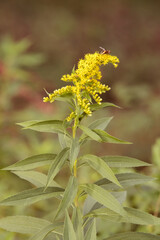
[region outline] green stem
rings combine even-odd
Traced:
[[[73,138],[74,140],[76,136],[76,132],[78,124],[78,116],[76,116],[76,118],[74,120],[74,124],[72,130]],[[73,169],[73,173],[75,178],[77,178],[77,160],[76,158],[74,164]],[[77,194],[74,200],[75,207],[78,207],[78,194]],[[77,105],[75,100],[75,104],[76,108],[75,111],[77,114]]]
[[[73,171],[74,173],[74,177],[77,178],[77,158],[74,163]],[[77,193],[75,198],[74,201],[75,207],[78,207],[78,193]]]
[[[74,124],[72,130],[73,128],[73,140],[76,136],[76,132],[78,124],[78,108],[77,103],[75,98],[74,100],[75,106],[75,110],[76,116],[74,120]]]
[[[77,123],[76,119],[75,118],[73,129],[73,140],[76,136]]]
[[[74,177],[77,177],[77,158],[74,163],[73,169],[74,175]]]

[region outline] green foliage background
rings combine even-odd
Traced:
[[[160,112],[160,75],[159,64],[160,42],[159,24],[160,18],[159,12],[160,6],[159,1],[125,1],[120,0],[110,1],[61,1],[41,0],[37,1],[15,0],[11,1],[7,0],[0,2],[0,90],[0,126],[1,130],[0,141],[0,166],[3,167],[34,154],[58,151],[57,141],[49,134],[40,134],[23,131],[14,123],[34,119],[62,118],[66,113],[65,105],[57,103],[53,105],[42,103],[42,98],[45,94],[43,88],[50,92],[63,84],[59,79],[63,74],[70,73],[74,64],[87,52],[95,52],[101,46],[111,50],[112,54],[120,57],[120,64],[116,71],[112,68],[104,69],[104,81],[113,89],[106,95],[104,100],[113,102],[123,107],[123,109],[111,109],[104,113],[98,113],[101,117],[115,115],[109,127],[110,133],[124,139],[133,142],[133,145],[124,146],[110,145],[103,144],[98,146],[88,145],[88,148],[93,148],[95,154],[103,153],[125,155],[138,158],[147,162],[155,161],[159,165],[160,157],[151,151],[153,145],[160,134],[159,122]],[[16,192],[31,187],[25,181],[21,181],[10,173],[2,172],[0,178],[1,199],[11,195]],[[157,199],[159,195],[159,187],[144,190],[144,195],[131,195],[129,204],[153,213],[155,212],[155,204],[153,199]],[[20,208],[14,209],[5,207],[1,212],[1,217],[8,215],[20,214],[25,211],[27,215],[43,216],[57,205],[39,203],[25,210]],[[27,43],[24,52],[28,54],[33,54],[31,64],[18,65],[19,57],[15,42],[19,42],[24,38],[32,44]],[[159,177],[159,170],[152,168],[141,168],[140,171],[149,174],[154,174]],[[1,231],[2,239],[22,239],[22,236],[7,234]],[[65,185],[68,174],[67,169],[58,175],[59,180]],[[90,176],[91,181],[97,178],[88,169],[84,169],[84,180]],[[3,54],[2,47],[5,41],[7,52]],[[12,44],[9,44],[4,36],[10,36]],[[159,143],[156,143],[156,149],[160,148]],[[103,235],[103,225],[100,229]],[[22,50],[22,56],[25,55]]]

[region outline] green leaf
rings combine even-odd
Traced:
[[[92,111],[96,111],[101,109],[105,107],[113,107],[120,108],[120,107],[112,103],[106,102],[101,103],[100,105],[96,103],[97,104],[93,104],[90,106],[91,110]]]
[[[68,152],[69,148],[66,148],[64,149],[58,154],[53,162],[50,167],[47,178],[47,182],[46,187],[49,186],[52,181],[53,178],[54,180],[54,178],[58,173],[61,169],[65,163],[68,157]]]
[[[78,156],[80,148],[79,141],[77,138],[73,138],[72,141],[70,151],[70,158],[69,156],[70,160],[70,162],[71,170],[73,168],[74,164],[74,163],[76,160]]]
[[[127,193],[126,191],[120,191],[118,192],[110,192],[117,200],[118,202],[122,204],[122,203],[126,201]]]
[[[98,205],[95,209],[94,205],[91,209],[91,211],[87,212],[86,213],[84,216],[84,218],[97,218],[95,217],[99,218],[104,219],[102,218],[109,220],[107,221],[116,222],[120,222],[120,219],[124,218],[118,214],[107,208],[102,207],[102,205]]]
[[[21,205],[19,204],[25,205],[29,205],[41,200],[47,199],[52,197],[56,197],[59,198],[61,194],[62,194],[64,190],[62,188],[54,187],[48,187],[44,192],[44,188],[43,187],[41,188],[31,189],[23,191],[4,200],[0,202],[0,205],[8,206]]]
[[[99,136],[101,140],[99,141],[102,142],[112,143],[121,144],[132,144],[132,143],[124,141],[120,139],[113,136],[112,136],[106,132],[102,130],[98,129],[96,129],[92,131],[94,131],[94,133],[95,133]]]
[[[83,184],[81,185],[80,185],[83,190],[92,197],[98,202],[105,206],[106,207],[117,213],[118,213],[123,216],[126,214],[125,211],[121,205],[113,195],[107,191],[100,187],[94,184]]]
[[[95,206],[96,203],[98,205],[98,207],[103,206],[101,204],[97,203],[95,199],[94,199],[90,196],[88,195],[86,199],[85,200],[83,208],[83,214],[85,215],[92,210],[97,209],[93,207]]]
[[[0,228],[4,229],[11,232],[15,232],[25,234],[34,234],[41,230],[44,226],[45,227],[52,223],[48,221],[40,218],[38,218],[27,216],[7,216],[9,217],[1,218],[0,221]]]
[[[102,207],[102,204],[99,203],[91,197],[89,196],[88,195],[86,199],[85,199],[83,211],[85,213],[83,214],[88,216],[88,215],[92,217],[93,216],[89,215],[93,213],[95,209],[97,210]],[[119,192],[111,192],[111,193],[118,201],[119,202],[122,204],[126,199],[127,193],[126,191],[121,191]],[[111,212],[113,216],[113,213],[115,214],[114,215],[119,216],[120,216],[120,215],[112,211],[108,209],[109,214]],[[103,209],[105,209],[104,207]],[[88,212],[89,214],[87,214]]]
[[[108,238],[105,240],[160,240],[160,236],[158,236],[151,234],[139,232],[127,232],[125,233],[119,233]]]
[[[44,225],[42,229],[29,239],[30,240],[42,240],[51,232],[57,233],[56,228],[57,226],[61,226],[63,224],[59,223],[53,223],[55,224],[50,224],[44,227]]]
[[[76,235],[74,231],[73,225],[67,211],[65,213],[64,231],[64,232],[63,236],[64,240],[76,240]]]
[[[92,139],[99,142],[101,141],[101,139],[98,134],[97,134],[92,130],[91,129],[81,125],[79,125],[79,128],[88,136]],[[83,133],[82,135],[82,139],[79,140],[83,140]]]
[[[123,217],[121,221],[124,222],[124,220],[127,220],[126,221],[134,224],[145,225],[160,225],[160,218],[154,216],[148,213],[132,208],[125,207],[125,209],[127,213],[127,218],[125,219]]]
[[[106,128],[113,117],[106,117],[104,118],[103,118],[96,120],[89,125],[88,128],[92,130],[96,129],[94,128],[104,130]],[[89,136],[85,136],[87,135],[83,133],[81,136],[81,143],[85,144],[84,143],[89,139]]]
[[[30,129],[41,132],[45,132],[58,133],[66,133],[66,131],[64,127],[63,121],[57,120],[48,120],[44,121],[40,120],[35,120],[33,121],[28,121],[20,123],[16,123],[19,125],[25,128],[26,129]]]
[[[97,240],[96,233],[96,221],[94,218],[88,229],[85,235],[85,240]]]
[[[94,155],[89,154],[82,156],[79,162],[79,164],[86,164],[86,163],[91,167],[97,171],[101,176],[108,179],[112,182],[116,184],[121,187],[120,183],[119,182],[115,176],[113,172],[109,166],[103,161],[104,160],[99,157]]]
[[[73,208],[72,221],[73,225],[75,233],[76,233],[76,239],[79,240],[83,240],[84,238],[83,229],[82,224],[83,226],[83,218],[82,213],[79,207],[75,207]]]
[[[127,214],[126,213],[126,217],[123,217],[116,213],[106,208],[101,208],[91,211],[84,216],[85,217],[93,217],[93,218],[97,217],[104,218],[110,221],[117,222],[121,223],[120,222],[136,224],[141,225],[160,225],[160,218],[158,218],[152,215],[141,211],[133,208],[124,207],[125,210]]]
[[[42,187],[46,186],[47,180],[47,176],[44,174],[40,172],[34,171],[12,171],[12,173],[16,174],[16,175],[25,180],[26,180],[31,183],[37,187]],[[52,187],[62,187],[59,184],[52,180],[51,184],[49,185]]]
[[[42,120],[30,120],[32,121],[27,121],[19,123],[15,123],[18,125],[24,127],[22,128],[26,128],[37,123],[42,122]]]
[[[58,137],[60,145],[62,149],[70,146],[71,144],[71,140],[73,140],[66,135],[67,134],[58,133]]]
[[[121,185],[124,189],[132,186],[146,183],[146,182],[154,180],[154,179],[148,176],[143,175],[138,173],[122,173],[120,174],[116,174],[116,176]],[[96,184],[103,187],[105,189],[114,191],[119,190],[119,187],[113,183],[106,179],[102,179],[94,183]]]
[[[58,215],[66,209],[72,204],[75,197],[78,189],[78,185],[77,180],[74,176],[71,176],[69,180],[68,184],[65,190],[64,194],[57,211],[55,218],[59,216]]]
[[[72,99],[73,99],[73,94],[69,93],[68,94],[64,94],[59,97],[55,97],[55,100],[64,102],[68,102],[70,105],[74,106]]]
[[[44,154],[36,155],[32,156],[20,161],[15,163],[10,166],[4,168],[1,170],[28,170],[43,166],[49,164],[55,159],[56,155],[57,154],[53,154],[49,153],[50,154]]]
[[[121,204],[126,201],[127,192],[125,191],[121,191],[119,192],[110,192],[117,201]],[[92,211],[99,208],[103,207],[103,205],[95,201],[95,203],[91,205],[89,211],[87,212]],[[110,209],[109,211],[111,211]]]
[[[88,128],[93,129],[98,129],[105,130],[105,129],[113,118],[114,117],[106,117],[104,118],[98,119],[91,123],[88,127]]]
[[[72,72],[70,73],[75,73],[75,64],[72,69]]]
[[[117,168],[132,167],[137,167],[146,166],[150,166],[151,164],[138,160],[138,159],[125,156],[102,156],[104,157],[100,157],[111,167]]]

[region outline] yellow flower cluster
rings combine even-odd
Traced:
[[[110,90],[110,86],[100,83],[100,81],[102,77],[100,69],[100,66],[105,65],[109,63],[111,63],[116,67],[118,66],[119,60],[116,56],[112,56],[109,54],[105,54],[97,52],[93,53],[95,54],[86,54],[84,58],[79,60],[77,69],[72,71],[72,72],[69,76],[69,74],[62,76],[61,80],[67,82],[72,82],[73,86],[68,85],[68,86],[62,88],[54,91],[52,94],[48,94],[48,95],[49,96],[44,98],[44,102],[49,102],[47,101],[53,102],[56,98],[57,97],[63,96],[68,93],[72,94],[81,110],[87,114],[87,115],[91,115],[92,113],[90,107],[91,102],[92,104],[92,99],[94,99],[96,103],[101,104],[102,99],[99,95],[106,92]],[[73,119],[76,115],[76,112],[72,112],[68,118],[66,119],[69,121]]]
[[[70,85],[60,88],[62,89],[55,90],[52,94],[48,94],[48,97],[44,97],[43,100],[43,102],[52,102],[50,103],[54,102],[55,98],[58,97],[63,96],[63,95],[71,93],[71,94],[76,93],[76,87],[74,86],[68,86]]]

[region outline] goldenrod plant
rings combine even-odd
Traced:
[[[28,216],[10,216],[0,219],[0,227],[8,231],[26,234],[30,234],[29,240],[87,240],[94,240],[99,239],[96,227],[96,220],[100,218],[110,221],[114,226],[117,223],[128,223],[142,225],[160,225],[160,219],[152,215],[130,207],[125,207],[125,202],[127,195],[127,190],[133,186],[145,183],[153,180],[152,178],[138,173],[130,172],[115,174],[114,169],[149,166],[149,164],[134,158],[123,156],[97,156],[89,152],[85,155],[81,150],[88,141],[95,141],[99,143],[131,144],[108,134],[105,130],[112,118],[106,117],[95,120],[86,127],[85,118],[92,118],[92,113],[107,107],[119,107],[114,104],[107,102],[102,102],[101,94],[110,90],[109,86],[101,83],[102,76],[100,66],[111,64],[115,67],[118,67],[119,60],[116,56],[112,56],[108,51],[104,51],[91,54],[86,54],[84,58],[79,60],[77,67],[74,67],[71,74],[64,75],[61,80],[70,84],[51,93],[45,92],[49,95],[44,98],[44,102],[53,102],[56,100],[67,102],[70,106],[71,113],[63,120],[36,120],[19,123],[19,125],[26,129],[31,129],[36,131],[53,133],[57,134],[61,150],[58,154],[54,153],[42,154],[29,157],[3,169],[11,171],[19,177],[32,183],[36,187],[21,192],[3,200],[0,204],[5,206],[28,205],[51,198],[57,198],[60,202],[52,221],[45,219]],[[123,228],[119,233],[107,236],[106,240],[159,240],[160,236],[155,235],[151,232],[147,233],[139,232],[126,232]],[[80,169],[85,166],[88,166],[100,176],[98,180],[92,183],[90,182],[81,183],[80,178]],[[70,176],[65,188],[61,187],[55,180],[56,175],[67,165],[69,166]],[[47,175],[39,171],[38,168],[46,165],[49,166]],[[110,230],[106,228],[106,233]]]

